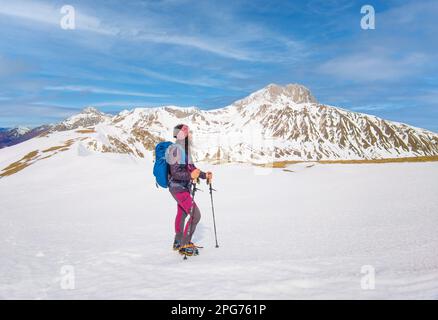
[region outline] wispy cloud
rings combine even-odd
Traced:
[[[402,108],[400,105],[395,104],[391,104],[383,103],[384,104],[364,105],[353,107],[350,108],[351,110],[361,112],[372,112],[386,110],[394,110]]]
[[[111,36],[127,40],[149,42],[154,43],[188,47],[206,52],[212,53],[221,57],[245,61],[258,61],[265,58],[257,54],[254,50],[249,50],[243,46],[239,45],[239,42],[253,40],[255,34],[261,40],[260,33],[263,31],[259,28],[258,33],[249,32],[244,34],[248,39],[235,36],[239,33],[237,28],[234,33],[225,36],[210,36],[206,37],[197,32],[192,34],[179,32],[177,26],[170,27],[163,23],[163,17],[150,12],[147,21],[141,20],[135,20],[127,22],[125,17],[116,13],[112,13],[104,19],[85,12],[85,9],[75,7],[76,22],[75,25],[78,30],[87,31],[102,35]],[[59,26],[62,15],[59,7],[43,2],[36,1],[32,2],[19,0],[15,1],[8,1],[0,0],[0,15],[6,15],[11,17],[33,21],[33,22]],[[271,40],[276,40],[282,42],[289,47],[293,44],[292,40],[281,37],[277,37],[271,33]],[[228,24],[227,28],[231,28]],[[233,21],[228,21],[229,24]]]
[[[205,87],[214,87],[223,86],[224,84],[217,80],[210,78],[207,76],[199,78],[185,77],[179,77],[156,71],[144,68],[138,68],[137,71],[144,75],[148,77],[165,81],[187,85],[191,85]]]
[[[9,127],[13,127],[21,125],[30,126],[30,127],[40,125],[44,123],[53,123],[70,116],[78,112],[78,108],[73,108],[47,103],[49,104],[43,103],[37,104],[33,103],[16,101],[0,101],[0,117],[2,120],[2,126]]]
[[[342,44],[342,50],[335,50],[329,58],[325,60],[317,67],[317,71],[325,75],[330,75],[334,79],[355,81],[363,84],[377,81],[390,82],[410,79],[431,70],[436,69],[437,49],[436,41],[432,41],[432,34],[437,32],[436,16],[438,12],[438,2],[425,0],[427,1],[401,1],[394,5],[387,5],[386,10],[380,10],[376,5],[376,30],[362,30],[356,20],[356,26],[351,32],[347,41]],[[342,0],[338,0],[343,4],[348,5]]]
[[[96,102],[89,104],[95,107],[108,107],[110,108],[115,107],[120,108],[120,107],[124,108],[143,107],[149,107],[162,105],[166,105],[166,104],[149,101],[135,101],[115,100],[111,100],[109,101],[104,101]]]
[[[371,51],[362,53],[353,53],[332,59],[322,64],[318,69],[321,73],[336,77],[343,79],[362,82],[377,81],[396,81],[403,77],[409,76],[416,73],[420,72],[422,67],[426,66],[429,61],[427,56],[421,53],[410,53],[401,57],[391,56],[384,52],[375,52]]]
[[[157,94],[153,93],[137,92],[117,90],[103,88],[88,86],[69,85],[67,86],[48,86],[43,89],[52,91],[75,92],[91,93],[100,94],[118,95],[127,96],[150,97],[160,98],[158,97],[167,97],[170,95],[164,94]]]
[[[182,46],[187,46],[228,58],[249,61],[257,61],[258,59],[252,56],[249,52],[228,46],[219,39],[203,39],[198,37],[181,35],[142,33],[141,34],[129,32],[134,40],[138,40],[154,42],[162,44],[168,44]]]
[[[30,67],[28,63],[14,59],[9,59],[1,55],[0,56],[0,78],[11,77],[13,77],[26,71],[28,71]]]
[[[306,9],[314,13],[319,15],[332,16],[337,15],[342,12],[356,5],[355,4],[354,1],[348,0],[310,0],[306,2]]]

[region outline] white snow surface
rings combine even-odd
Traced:
[[[197,164],[201,169],[214,171],[216,192],[214,196],[219,244],[220,248],[214,248],[214,236],[209,194],[204,183],[195,198],[203,215],[193,241],[204,247],[200,255],[185,260],[171,249],[176,204],[166,189],[155,188],[150,157],[142,159],[119,154],[86,153],[79,143],[75,143],[71,149],[34,164],[16,174],[0,179],[0,298],[59,299],[296,299],[306,298],[369,299],[438,299],[438,162],[416,163],[329,165],[303,163],[289,166],[288,171],[235,164],[223,165]],[[375,290],[361,290],[361,267],[368,264],[375,268]],[[71,290],[61,289],[63,266],[74,267],[75,288]],[[2,167],[12,160],[11,153],[19,155],[22,145],[1,150],[0,161]]]

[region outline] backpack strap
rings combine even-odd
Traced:
[[[188,159],[186,159],[186,152],[183,147],[179,144],[178,143],[174,143],[170,146],[175,146],[179,151],[181,156],[179,160],[179,164],[189,165],[188,164]]]

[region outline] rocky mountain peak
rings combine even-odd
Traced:
[[[86,108],[82,109],[81,113],[84,114],[99,115],[103,115],[103,113],[98,110],[94,107],[88,106],[90,107],[84,107]]]
[[[272,105],[276,105],[280,107],[292,104],[317,103],[316,98],[312,94],[309,89],[302,85],[298,84],[288,84],[284,86],[272,83],[244,98],[234,103],[234,105],[238,107],[238,109],[242,110],[248,106]]]
[[[20,136],[25,134],[29,132],[31,129],[27,127],[23,126],[19,126],[14,128],[11,130],[11,133],[17,136]]]
[[[80,127],[88,127],[96,125],[105,121],[109,121],[112,117],[112,116],[101,112],[93,107],[86,107],[79,113],[70,117],[56,125],[52,129],[52,131],[62,131],[76,129]]]
[[[317,103],[316,98],[312,94],[309,89],[302,85],[298,84],[288,84],[284,86],[279,85],[275,84],[270,84],[264,88],[260,91],[264,94],[269,96],[273,100],[277,100],[280,96],[284,96],[291,99],[294,103]]]

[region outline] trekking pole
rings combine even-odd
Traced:
[[[214,247],[218,248],[219,247],[217,239],[217,234],[216,227],[215,216],[213,200],[213,191],[217,191],[216,190],[212,188],[212,184],[211,180],[207,180],[207,184],[209,184],[209,189],[210,193],[211,203],[213,219],[214,227],[215,238],[216,246]]]
[[[192,233],[193,216],[194,204],[195,204],[194,199],[196,191],[199,190],[196,186],[197,183],[199,183],[199,179],[194,179],[196,180],[192,180],[191,185],[192,191],[191,193],[192,199],[190,211],[189,220],[190,225],[189,230],[189,234],[191,237]],[[187,256],[185,254],[183,260],[187,260]]]

